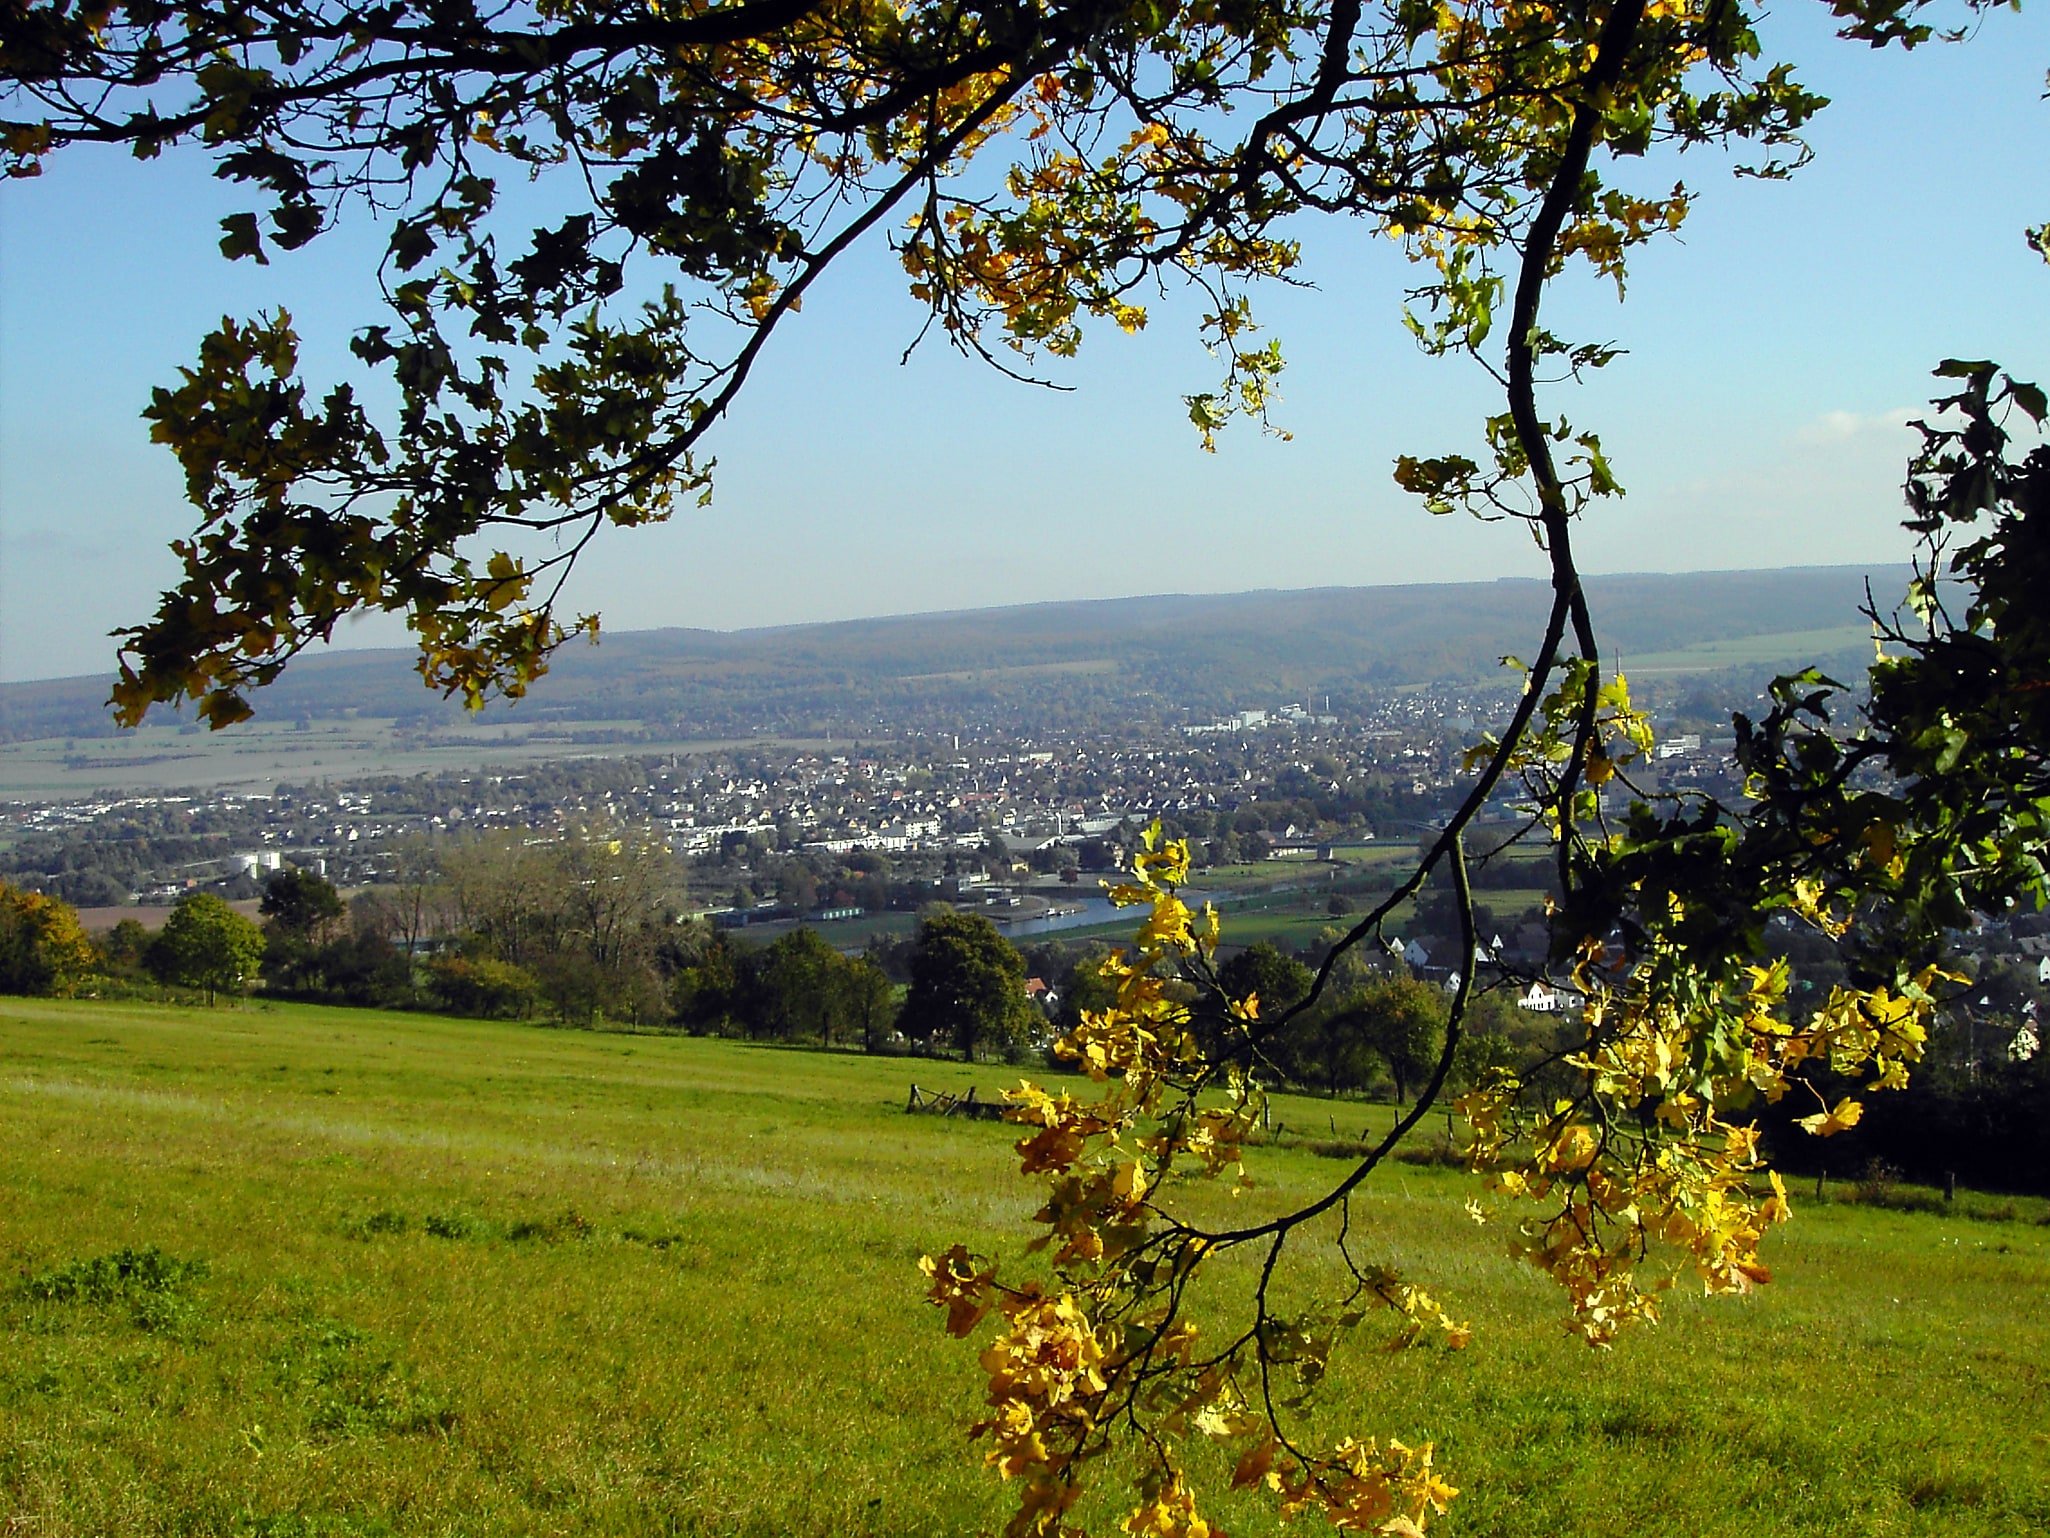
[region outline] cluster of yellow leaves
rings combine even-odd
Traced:
[[[1310,1461],[1287,1472],[1277,1469],[1266,1476],[1281,1497],[1280,1514],[1286,1520],[1309,1508],[1319,1510],[1341,1532],[1372,1532],[1408,1538],[1421,1534],[1430,1515],[1444,1512],[1457,1491],[1434,1472],[1431,1447],[1413,1448],[1391,1439],[1385,1446],[1349,1439],[1342,1440],[1328,1456]]]
[[[1396,1341],[1397,1345],[1413,1345],[1434,1335],[1450,1349],[1463,1349],[1472,1339],[1472,1329],[1466,1322],[1456,1320],[1426,1291],[1402,1279],[1399,1274],[1386,1267],[1369,1267],[1363,1275],[1363,1283],[1385,1306],[1403,1317],[1404,1325]]]
[[[1616,189],[1607,190],[1598,204],[1598,210],[1562,231],[1557,250],[1560,263],[1575,253],[1586,258],[1599,274],[1615,282],[1620,293],[1624,283],[1626,250],[1649,239],[1654,233],[1677,233],[1686,216],[1691,201],[1683,185],[1677,183],[1666,197],[1641,199]]]
[[[1755,1099],[1777,1104],[1811,1063],[1877,1090],[1900,1089],[1923,1050],[1943,974],[1930,967],[1898,989],[1837,987],[1799,1024],[1791,1017],[1787,963],[1736,967],[1723,955],[1702,954],[1687,938],[1689,906],[1676,894],[1639,915],[1647,933],[1627,966],[1593,936],[1582,945],[1574,979],[1586,998],[1583,1045],[1563,1059],[1580,1077],[1577,1094],[1534,1105],[1527,1085],[1501,1074],[1457,1102],[1472,1130],[1469,1158],[1498,1195],[1540,1205],[1542,1215],[1519,1222],[1512,1250],[1558,1279],[1570,1299],[1570,1328],[1602,1346],[1627,1322],[1657,1318],[1656,1295],[1690,1267],[1711,1293],[1741,1292],[1771,1277],[1758,1252],[1765,1232],[1790,1215],[1784,1187],[1762,1158],[1757,1129],[1738,1118]],[[1560,838],[1598,816],[1598,791],[1651,746],[1651,730],[1620,676],[1603,685],[1591,664],[1577,660],[1542,703],[1533,730],[1509,759],[1531,784]],[[1849,927],[1820,883],[1800,879],[1786,895],[1786,910],[1833,938]],[[1863,1107],[1855,1095],[1797,1121],[1809,1133],[1827,1136],[1857,1124]],[[1577,758],[1580,784],[1569,792],[1565,776]],[[1487,741],[1468,758],[1477,763],[1497,750]]]
[[[993,314],[1013,350],[1071,356],[1079,349],[1084,314],[1110,319],[1128,334],[1144,328],[1148,313],[1127,295],[1144,270],[1126,262],[1164,240],[1163,220],[1148,205],[1156,197],[1171,209],[1189,207],[1224,189],[1222,162],[1199,133],[1150,120],[1097,160],[1068,149],[1049,149],[1015,165],[1006,175],[1007,204],[998,207],[964,199],[911,216],[900,254],[916,298],[935,306],[948,329],[964,336]],[[1278,348],[1238,345],[1251,320],[1242,299],[1224,304],[1204,321],[1206,340],[1232,364],[1226,390],[1237,409],[1261,410],[1279,366]],[[1221,278],[1277,275],[1291,269],[1298,257],[1294,242],[1216,233],[1190,249],[1180,264]],[[1036,122],[1025,138],[1036,141],[1051,131],[1066,92],[1055,77],[1044,77],[1017,107],[996,115],[1006,125],[1021,112]]]
[[[468,708],[479,709],[493,686],[507,699],[522,698],[530,681],[545,673],[549,656],[576,630],[595,636],[598,623],[595,615],[580,616],[568,631],[545,609],[521,607],[510,613],[494,613],[494,602],[516,584],[459,573],[457,579],[466,602],[452,602],[443,608],[408,615],[408,623],[419,639],[420,653],[416,667],[429,686],[448,694],[460,691]]]
[[[1541,0],[1439,0],[1431,15],[1432,73],[1447,98],[1466,105],[1498,143],[1532,149],[1545,145],[1569,122],[1577,105],[1574,88],[1595,66],[1610,9],[1575,10]],[[1636,31],[1656,38],[1656,45],[1633,48],[1622,77],[1604,93],[1601,136],[1634,144],[1659,111],[1684,96],[1688,74],[1710,58],[1698,35],[1715,20],[1704,0],[1651,0],[1642,7]],[[1587,201],[1555,247],[1554,271],[1576,252],[1589,258],[1598,271],[1621,283],[1624,251],[1660,233],[1678,229],[1690,200],[1677,186],[1668,197],[1646,200],[1613,191]],[[1460,247],[1490,247],[1503,241],[1522,200],[1507,186],[1485,199],[1468,198],[1462,206],[1423,203],[1405,219],[1389,221],[1389,233],[1414,243],[1420,254],[1444,267]],[[1546,174],[1542,155],[1533,155],[1526,169],[1532,187],[1541,186]]]
[[[1060,1455],[1048,1447],[1047,1438],[1057,1436],[1065,1421],[1087,1424],[1107,1384],[1101,1372],[1107,1354],[1086,1314],[1073,1296],[1045,1297],[1030,1287],[1003,1300],[1006,1328],[981,1355],[980,1363],[989,1376],[991,1415],[971,1428],[974,1435],[988,1434],[993,1442],[986,1460],[1006,1478],[1023,1476],[1030,1482],[1056,1467]]]
[[[1584,1091],[1531,1114],[1520,1082],[1505,1075],[1457,1101],[1473,1132],[1469,1155],[1498,1195],[1539,1203],[1544,1215],[1521,1221],[1511,1251],[1551,1274],[1568,1292],[1572,1328],[1594,1345],[1606,1344],[1625,1323],[1658,1317],[1653,1294],[1672,1286],[1675,1268],[1690,1266],[1710,1293],[1740,1292],[1771,1279],[1758,1251],[1765,1232],[1791,1214],[1783,1182],[1762,1161],[1757,1128],[1730,1118],[1756,1096],[1775,1103],[1794,1085],[1801,1064],[1824,1061],[1837,1076],[1864,1076],[1873,1091],[1905,1086],[1907,1066],[1921,1056],[1941,974],[1930,968],[1902,990],[1839,988],[1799,1027],[1786,1020],[1786,963],[1748,969],[1748,986],[1723,995],[1710,989],[1683,1006],[1672,980],[1694,975],[1677,955],[1619,981],[1605,980],[1589,965],[1578,976],[1588,993],[1585,1047],[1565,1060],[1583,1075]],[[1857,1124],[1863,1104],[1849,1096],[1797,1124],[1824,1137]],[[1638,1278],[1647,1259],[1663,1259],[1647,1289]]]
[[[1920,972],[1897,993],[1882,986],[1867,991],[1837,986],[1803,1029],[1786,1033],[1776,1059],[1781,1073],[1811,1059],[1825,1061],[1833,1074],[1848,1075],[1869,1069],[1873,1089],[1896,1090],[1907,1087],[1909,1066],[1920,1060],[1928,1038],[1928,1023],[1938,1003],[1934,991],[1941,982],[1958,982],[1962,979],[1931,966]],[[1855,1108],[1827,1131],[1856,1123]]]
[[[1122,1525],[1135,1538],[1212,1538],[1172,1449],[1188,1434],[1238,1444],[1235,1484],[1276,1493],[1284,1518],[1316,1508],[1341,1530],[1415,1534],[1456,1493],[1432,1472],[1432,1449],[1346,1440],[1321,1457],[1286,1446],[1267,1414],[1252,1412],[1237,1375],[1256,1334],[1265,1363],[1289,1368],[1306,1389],[1321,1378],[1337,1332],[1360,1322],[1357,1310],[1331,1319],[1273,1320],[1208,1359],[1197,1354],[1199,1331],[1182,1309],[1190,1278],[1225,1242],[1180,1220],[1160,1202],[1178,1178],[1227,1175],[1244,1182],[1242,1148],[1258,1122],[1260,1091],[1249,1072],[1208,1064],[1191,1028],[1182,965],[1207,969],[1220,939],[1215,911],[1193,912],[1177,894],[1190,869],[1186,845],[1162,841],[1156,824],[1112,900],[1147,910],[1133,944],[1103,965],[1116,993],[1108,1008],[1088,1013],[1058,1048],[1104,1088],[1094,1101],[1024,1083],[1010,1094],[1009,1119],[1030,1130],[1015,1145],[1022,1173],[1048,1183],[1031,1251],[1052,1251],[1053,1280],[1003,1284],[995,1264],[958,1246],[920,1263],[952,1335],[967,1337],[994,1314],[1001,1326],[979,1358],[987,1378],[986,1411],[972,1433],[989,1441],[986,1464],[1022,1487],[1007,1538],[1072,1538],[1083,1465],[1107,1450],[1114,1421],[1144,1424],[1136,1504]],[[1433,1337],[1457,1348],[1471,1335],[1427,1294],[1384,1267],[1360,1272],[1357,1295],[1402,1317],[1398,1346]],[[1228,1001],[1241,1028],[1258,1021],[1258,999]]]

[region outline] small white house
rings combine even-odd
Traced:
[[[1578,1009],[1586,1000],[1576,991],[1537,980],[1517,1002],[1518,1008],[1537,1013],[1557,1013]]]

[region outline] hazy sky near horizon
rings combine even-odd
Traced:
[[[921,318],[888,251],[872,244],[810,296],[710,444],[720,460],[715,503],[656,530],[611,532],[586,558],[571,597],[616,630],[678,625],[730,628],[1078,597],[1453,580],[1540,573],[1543,560],[1520,528],[1429,517],[1389,479],[1396,453],[1473,452],[1482,415],[1500,409],[1471,365],[1420,357],[1399,321],[1408,272],[1390,243],[1330,221],[1301,228],[1315,290],[1255,294],[1290,362],[1276,419],[1295,434],[1286,444],[1234,426],[1213,456],[1198,451],[1180,396],[1213,383],[1186,298],[1157,304],[1144,335],[1092,332],[1078,362],[1051,373],[1069,393],[1026,388],[931,343],[898,366]],[[1786,185],[1734,179],[1705,156],[1683,168],[1699,196],[1682,236],[1636,255],[1627,304],[1591,281],[1563,282],[1546,312],[1556,331],[1629,349],[1589,386],[1553,388],[1543,404],[1599,432],[1630,495],[1595,511],[1578,536],[1588,571],[1656,571],[1901,561],[1898,483],[1931,366],[1945,356],[1998,357],[2026,378],[2050,376],[2050,272],[2020,234],[2050,216],[2050,6],[1990,16],[1968,44],[1878,53],[1829,38],[1824,8],[1810,2],[1765,29],[1833,104],[1812,128],[1817,161]],[[263,269],[219,258],[217,219],[241,203],[191,154],[143,166],[112,154],[59,155],[41,178],[0,187],[0,678],[14,680],[108,670],[112,627],[144,619],[177,569],[165,543],[192,528],[175,462],[150,442],[138,414],[219,317],[283,303],[298,317],[316,385],[345,368],[348,331],[375,320],[375,231],[347,228]],[[350,625],[342,644],[402,644],[396,620]]]

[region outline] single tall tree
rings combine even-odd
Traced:
[[[1398,1104],[1405,1103],[1410,1090],[1428,1081],[1442,1054],[1448,1014],[1447,997],[1442,990],[1410,975],[1376,979],[1343,1004],[1339,1028],[1358,1035],[1381,1059],[1393,1081]]]
[[[274,874],[266,884],[259,911],[275,931],[303,942],[324,938],[328,930],[342,919],[346,911],[338,890],[320,874],[292,866]]]
[[[67,994],[95,968],[93,945],[80,925],[76,911],[59,899],[0,881],[0,993],[28,995]]]
[[[256,976],[266,947],[262,930],[212,893],[195,893],[178,901],[149,951],[149,967],[161,980],[203,990],[211,1004],[223,993],[241,993]]]
[[[952,1043],[970,1060],[985,1046],[1008,1044],[1025,1038],[1035,1015],[1025,991],[1023,959],[985,915],[942,910],[922,918],[911,963],[909,988],[898,1019],[899,1029],[915,1039]]]

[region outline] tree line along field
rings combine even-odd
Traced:
[[[981,1397],[973,1346],[948,1339],[922,1297],[917,1257],[960,1238],[1018,1261],[1036,1188],[1016,1178],[1005,1126],[903,1115],[908,1083],[991,1094],[1003,1069],[302,1006],[217,1009],[0,1000],[0,1261],[0,1514],[31,1534],[954,1534],[995,1530],[1008,1501],[962,1433]],[[1318,1429],[1432,1440],[1460,1497],[1441,1529],[1449,1534],[2011,1534],[2050,1530],[2050,1237],[2042,1204],[1963,1199],[1949,1217],[1803,1200],[1767,1251],[1778,1280],[1749,1298],[1703,1301],[1682,1286],[1659,1325],[1597,1354],[1563,1335],[1556,1292],[1461,1210],[1475,1184],[1460,1171],[1398,1163],[1377,1174],[1361,1215],[1378,1226],[1379,1249],[1477,1325],[1466,1352],[1358,1350],[1338,1360]],[[1330,1180],[1334,1148],[1288,1139],[1256,1153],[1251,1210],[1298,1200]],[[1384,1124],[1389,1108],[1281,1099],[1275,1118],[1319,1134]],[[1273,1531],[1265,1506],[1242,1498],[1218,1513],[1234,1534]]]

